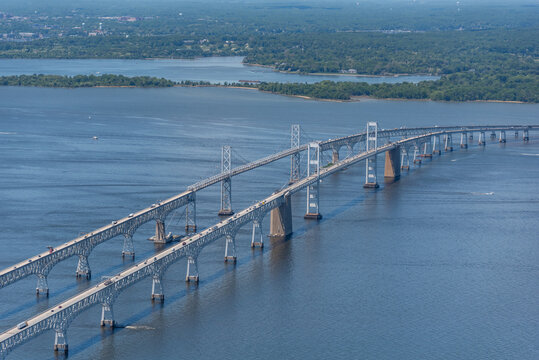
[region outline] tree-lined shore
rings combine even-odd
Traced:
[[[512,76],[494,75],[487,77],[481,77],[472,73],[443,76],[440,80],[432,81],[423,81],[416,84],[412,83],[391,83],[369,84],[365,82],[342,82],[324,81],[312,84],[300,83],[279,83],[275,82],[249,83],[232,83],[214,84],[204,81],[184,81],[176,82],[168,79],[144,76],[130,77],[112,74],[67,76],[55,75],[24,75],[4,76],[0,77],[0,86],[24,86],[66,88],[99,87],[128,87],[157,88],[177,86],[191,87],[208,86],[252,88],[275,94],[306,97],[316,99],[348,101],[354,97],[363,96],[380,99],[429,100],[442,101],[509,101],[529,103],[539,103],[539,94],[533,77],[522,75]]]

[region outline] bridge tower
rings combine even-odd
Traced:
[[[229,176],[221,181],[221,208],[218,213],[219,216],[229,216],[235,214],[232,210],[231,203],[231,177]],[[222,147],[221,172],[228,175],[231,171],[231,147],[227,145]]]
[[[462,134],[461,132],[460,146],[461,148],[466,149],[468,148],[468,139],[467,134],[468,133],[464,132]]]
[[[196,220],[196,192],[193,192],[191,201],[188,202],[186,206],[185,221],[186,219],[185,230],[186,234],[195,233],[196,233],[197,229]]]
[[[306,219],[321,219],[322,217],[319,211],[319,187],[320,179],[319,181],[320,165],[320,147],[318,142],[311,142],[308,146],[308,160],[307,175],[308,177],[314,174],[317,174],[317,178],[315,182],[307,187],[307,211],[304,217]]]
[[[377,169],[376,154],[366,159],[366,175],[365,181],[364,188],[378,188],[379,186],[377,182]],[[377,139],[378,135],[376,122],[367,122],[366,141],[366,152],[372,151],[377,148]]]
[[[291,156],[291,164],[290,177],[289,184],[295,183],[296,181],[300,180],[301,176],[300,169],[300,153],[299,151]],[[300,124],[296,124],[291,126],[291,148],[299,149],[301,141],[300,134]]]

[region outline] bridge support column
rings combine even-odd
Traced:
[[[479,136],[478,145],[483,146],[485,146],[486,145],[485,132],[481,131],[480,133],[479,131]]]
[[[152,289],[151,300],[153,301],[160,302],[164,302],[164,293],[162,285],[162,275],[159,273],[153,275],[152,282]]]
[[[221,208],[218,213],[219,216],[229,216],[234,214],[231,205],[231,191],[232,193],[231,184],[231,177],[227,177],[226,179],[222,180],[221,185]],[[222,154],[221,169],[222,173],[230,173],[231,169],[231,146],[223,146],[222,150]]]
[[[187,267],[186,282],[193,282],[198,283],[199,281],[199,275],[198,270],[197,257],[192,255],[189,255],[187,261]]]
[[[88,256],[84,254],[80,254],[76,272],[76,277],[79,278],[84,277],[89,280],[91,277],[91,272],[88,260]]]
[[[55,336],[54,351],[57,352],[62,352],[66,354],[68,353],[68,348],[67,337],[66,332],[68,331],[64,328],[59,328],[61,329],[55,329]]]
[[[407,170],[408,172],[410,165],[409,152],[409,148],[403,147],[401,150],[401,170]]]
[[[124,234],[124,239],[122,252],[122,256],[123,258],[131,256],[133,260],[135,256],[135,254],[134,245],[132,237],[134,235],[130,234]]]
[[[460,146],[461,148],[466,149],[468,148],[468,143],[467,138],[468,140],[467,134],[468,133],[464,132],[462,134],[461,132]]]
[[[514,134],[516,139],[517,137],[518,139],[519,132],[517,131],[516,130]]]
[[[167,236],[165,230],[165,222],[163,218],[163,220],[157,219],[156,222],[155,236],[151,238],[156,243],[160,243],[162,244],[167,243],[172,240],[172,236]]]
[[[425,142],[423,146],[424,146],[424,150],[422,155],[420,155],[424,158],[432,158],[432,154],[429,150],[430,144],[427,140],[427,142]]]
[[[286,238],[291,235],[293,231],[292,224],[291,195],[285,195],[283,203],[278,207],[271,210],[270,215],[270,236],[274,238]]]
[[[432,137],[433,144],[432,145],[433,151],[432,153],[434,154],[441,155],[441,143],[439,134]]]
[[[420,165],[422,161],[420,157],[419,150],[418,146],[417,145],[414,147],[413,162],[415,164]]]
[[[334,164],[338,162],[339,162],[339,149],[333,149],[332,152],[332,163]]]
[[[259,219],[255,219],[253,222],[252,232],[251,247],[252,248],[258,247],[263,248],[264,246],[263,240],[264,236],[262,228],[263,217]]]
[[[390,182],[398,180],[400,178],[401,162],[400,151],[400,147],[398,146],[391,150],[385,152],[385,160],[384,179]]]
[[[225,251],[224,261],[226,262],[230,261],[234,263],[236,263],[237,259],[235,242],[235,238],[236,234],[227,234],[226,236]]]
[[[445,150],[446,152],[450,152],[453,151],[452,140],[452,135],[450,134],[446,134],[445,139]]]
[[[322,217],[319,211],[319,184],[320,182],[319,177],[315,182],[307,187],[307,208],[306,213],[304,217],[306,219],[321,219]],[[320,171],[320,148],[319,143],[313,142],[309,144],[308,151],[308,168],[307,177],[315,174],[319,175]]]
[[[47,280],[48,273],[37,273],[38,281],[37,279],[36,294],[37,295],[43,294],[48,297],[49,295],[48,281]]]
[[[299,151],[291,156],[291,166],[289,184],[292,184],[300,180],[301,176],[300,169],[300,153]],[[291,148],[295,148],[299,149],[300,145],[300,125],[296,124],[291,126]]]
[[[365,183],[363,187],[366,188],[378,188],[379,186],[377,182],[377,164],[376,160],[377,156],[373,155],[365,160],[366,164]],[[377,142],[378,138],[377,129],[377,122],[367,122],[366,141],[366,152],[368,152],[377,149]]]
[[[193,193],[193,200],[187,203],[186,208],[186,212],[185,217],[186,221],[185,230],[186,234],[195,233],[196,233],[197,229],[196,220],[196,193]]]
[[[500,130],[500,134],[499,141],[501,143],[506,143],[506,132],[502,130],[501,132]]]
[[[529,132],[527,129],[523,131],[523,141],[525,141],[525,142],[529,141]]]
[[[113,307],[112,302],[104,302],[106,303],[102,303],[102,312],[100,324],[102,327],[109,326],[114,329],[115,324],[113,312]]]

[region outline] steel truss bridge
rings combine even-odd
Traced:
[[[55,331],[54,350],[68,352],[67,330],[71,322],[82,312],[95,305],[102,305],[101,325],[114,327],[113,304],[123,290],[148,277],[152,278],[151,300],[164,301],[164,292],[161,283],[163,275],[169,266],[183,258],[187,259],[186,281],[199,282],[197,259],[203,248],[221,238],[226,240],[225,261],[236,261],[235,239],[239,228],[252,223],[251,247],[263,247],[265,234],[262,228],[263,218],[270,212],[270,224],[269,235],[273,237],[288,237],[292,232],[292,214],[290,197],[303,189],[307,190],[306,219],[320,219],[318,187],[321,179],[341,170],[364,161],[366,165],[365,188],[378,188],[377,171],[377,155],[385,153],[384,176],[386,180],[395,180],[399,178],[401,170],[408,170],[411,162],[416,164],[444,151],[453,151],[453,137],[459,137],[459,148],[467,148],[477,134],[477,145],[486,146],[486,134],[502,143],[506,142],[506,132],[514,132],[516,139],[521,133],[523,141],[529,141],[529,131],[539,130],[539,125],[432,127],[414,128],[378,129],[377,123],[369,122],[365,132],[340,138],[300,144],[300,129],[298,125],[291,126],[291,148],[236,168],[231,168],[231,153],[229,145],[222,148],[221,173],[192,185],[185,191],[166,200],[157,203],[49,250],[0,271],[0,289],[31,275],[37,275],[36,293],[48,295],[47,275],[56,264],[73,256],[80,257],[75,276],[91,278],[88,256],[97,245],[118,236],[124,236],[123,256],[134,256],[133,235],[140,226],[151,221],[156,221],[155,242],[167,242],[172,238],[165,235],[165,222],[168,215],[177,209],[185,207],[186,237],[167,249],[76,295],[0,334],[0,360],[16,347],[49,330]],[[231,203],[231,177],[287,157],[291,158],[290,182],[288,186],[245,209],[233,214]],[[204,188],[221,182],[221,208],[219,213],[228,216],[218,223],[196,234],[196,193]],[[301,179],[300,164],[301,152],[307,152],[307,176]],[[321,160],[322,152],[332,151],[332,161],[323,167]],[[339,160],[339,152],[342,147],[347,147],[349,155],[345,159]],[[354,147],[359,147],[358,153],[354,154]]]

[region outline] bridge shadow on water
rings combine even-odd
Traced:
[[[191,293],[212,285],[223,278],[227,273],[234,272],[238,269],[251,265],[252,261],[259,257],[271,254],[274,250],[278,250],[293,239],[297,240],[304,236],[309,230],[331,220],[355,207],[367,199],[374,197],[378,192],[382,191],[384,187],[367,191],[351,199],[345,203],[324,214],[324,217],[318,221],[304,221],[302,226],[298,227],[289,238],[273,241],[271,241],[271,247],[268,252],[265,247],[262,251],[258,250],[252,251],[250,255],[245,256],[238,259],[237,263],[232,266],[225,266],[220,270],[205,276],[198,285],[186,284],[186,288],[172,293],[166,293],[165,301],[163,303],[151,302],[140,311],[125,319],[112,330],[108,328],[102,330],[100,334],[93,336],[82,342],[74,345],[70,344],[69,355],[79,354],[106,339],[127,329],[127,327],[169,306],[176,304]],[[61,353],[48,358],[55,360],[65,358]],[[108,271],[121,268],[121,264],[110,268]],[[75,286],[70,286],[63,289],[71,289]],[[107,270],[102,273],[108,273]]]
[[[126,260],[120,264],[115,265],[105,268],[101,271],[92,273],[92,278],[97,279],[97,281],[92,282],[91,280],[79,279],[74,283],[51,291],[48,297],[43,295],[37,296],[32,300],[20,304],[14,308],[0,313],[0,320],[6,319],[20,312],[30,309],[37,304],[47,302],[51,302],[51,300],[60,298],[61,302],[69,297],[62,299],[62,295],[77,288],[81,291],[87,290],[87,289],[101,281],[101,276],[112,276],[120,270],[124,269],[127,262],[136,263],[133,261]],[[147,258],[155,253],[151,251],[147,251],[139,255],[143,258]],[[71,296],[75,296],[78,291],[72,294]],[[29,292],[33,290],[33,288],[29,290]]]

